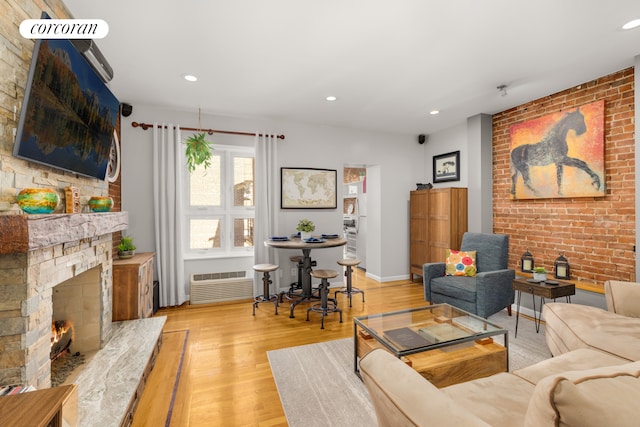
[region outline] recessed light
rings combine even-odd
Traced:
[[[196,82],[198,80],[196,76],[189,74],[183,74],[182,77],[186,80],[190,82]]]
[[[328,101],[336,101],[337,99],[337,97],[333,96],[327,96],[325,99]]]
[[[438,110],[433,110],[428,113],[431,115],[436,115],[440,113],[440,111]]]
[[[635,28],[639,26],[640,26],[640,19],[635,19],[628,22],[622,26],[622,29],[627,30]]]

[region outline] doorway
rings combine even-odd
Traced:
[[[359,269],[366,271],[366,249],[367,227],[367,193],[366,166],[362,165],[345,165],[343,169],[343,213],[344,235],[347,240],[347,244],[345,248],[345,257],[358,259],[360,260]]]

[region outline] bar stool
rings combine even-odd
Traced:
[[[328,279],[337,277],[340,273],[334,270],[320,269],[311,271],[310,275],[315,278],[321,279],[321,282],[318,287],[321,300],[321,302],[307,309],[307,321],[309,321],[309,312],[312,311],[321,313],[321,329],[324,329],[324,317],[331,312],[339,312],[340,316],[340,323],[342,323],[342,310],[337,307],[337,300],[332,300],[333,307],[329,307],[329,297],[328,299],[329,291],[329,284]]]
[[[290,287],[288,291],[282,291],[280,294],[280,302],[283,302],[285,296],[289,300],[300,296],[300,293],[295,291],[300,291],[302,288],[303,257],[300,255],[290,256],[290,261],[296,263],[297,271],[297,281],[290,284]]]
[[[352,307],[352,295],[358,293],[362,294],[362,301],[364,304],[364,291],[361,290],[352,286],[352,268],[358,265],[361,261],[356,259],[352,259],[346,258],[347,259],[338,260],[336,263],[346,268],[345,273],[347,284],[346,288],[338,290],[334,293],[334,297],[337,298],[337,294],[340,293],[348,295],[349,299],[349,307]]]
[[[259,303],[266,302],[273,302],[275,306],[275,314],[278,315],[278,295],[269,293],[269,286],[272,282],[270,279],[270,272],[277,270],[279,267],[278,265],[270,264],[258,264],[253,266],[253,269],[258,272],[263,272],[263,295],[260,295],[254,298],[253,307],[253,314],[255,317],[255,311],[256,307]]]

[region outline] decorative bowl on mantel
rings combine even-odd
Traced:
[[[24,188],[17,196],[17,201],[19,206],[25,213],[32,214],[47,214],[53,212],[56,208],[60,199],[58,194],[55,190],[48,188]]]
[[[90,198],[88,204],[92,212],[109,212],[113,206],[113,199],[110,197],[95,196]]]

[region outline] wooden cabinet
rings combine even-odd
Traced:
[[[422,264],[429,262],[445,262],[447,249],[459,249],[463,235],[467,230],[468,223],[467,188],[439,188],[437,189],[411,191],[410,196],[410,280],[413,281],[413,274],[422,276]]]
[[[0,424],[4,427],[22,427],[26,426],[43,427],[73,427],[77,425],[78,413],[78,403],[77,388],[76,384],[72,384],[53,388],[37,390],[14,395],[0,397]]]
[[[422,276],[422,265],[429,259],[428,252],[428,201],[429,190],[420,190],[416,191],[411,191],[410,198],[410,278],[413,282],[413,273]]]
[[[119,259],[113,261],[113,313],[112,317],[113,321],[127,320],[150,317],[153,313],[153,288],[154,266],[154,253],[151,252],[147,253],[139,253],[128,259]]]

